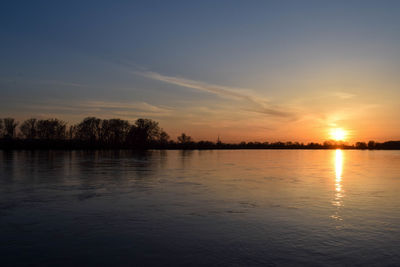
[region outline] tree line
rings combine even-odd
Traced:
[[[87,147],[124,148],[124,147],[145,148],[155,145],[167,144],[170,137],[162,128],[160,128],[158,122],[148,119],[138,119],[132,124],[126,120],[118,119],[102,119],[94,117],[88,117],[76,124],[68,127],[66,122],[55,118],[49,119],[40,119],[33,118],[25,120],[20,125],[14,118],[8,118],[0,119],[0,137],[2,137],[3,144],[13,144],[15,147],[19,143],[23,145],[38,146],[48,144],[55,144]]]
[[[94,117],[88,117],[76,124],[68,126],[66,122],[55,118],[49,119],[41,119],[31,118],[19,123],[13,118],[8,118],[0,119],[0,149],[115,149],[146,149],[150,148],[161,149],[333,149],[337,148],[348,149],[400,149],[400,141],[390,141],[382,143],[373,141],[365,142],[357,142],[353,146],[343,142],[327,141],[321,144],[312,142],[307,144],[296,142],[242,142],[238,144],[234,144],[222,143],[219,139],[217,142],[205,141],[200,141],[196,142],[189,136],[183,133],[176,140],[171,140],[169,135],[160,127],[158,122],[150,119],[145,119],[139,118],[132,124],[126,120],[118,119],[102,119]]]

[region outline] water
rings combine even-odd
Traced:
[[[176,265],[239,266],[272,265],[381,266],[400,265],[400,151],[270,150],[227,150],[223,151],[150,151],[146,152],[114,151],[85,152],[81,151],[28,151],[0,152],[0,265],[74,266],[79,265],[104,266]]]

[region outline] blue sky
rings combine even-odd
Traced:
[[[132,121],[139,117],[155,119],[173,136],[184,131],[196,138],[216,139],[219,134],[228,141],[253,140],[325,140],[331,128],[342,127],[355,139],[400,139],[400,124],[398,99],[400,95],[400,1],[122,1],[64,1],[9,1],[2,4],[0,15],[1,28],[0,73],[0,117],[11,116],[21,120],[31,117],[57,117],[73,123],[88,115],[106,118],[119,117]]]

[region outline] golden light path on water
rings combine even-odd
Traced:
[[[336,220],[342,220],[341,216],[339,214],[339,210],[343,205],[343,199],[344,195],[342,185],[343,163],[344,160],[343,151],[339,149],[338,148],[335,152],[334,156],[335,176],[335,195],[332,204],[337,208],[335,212],[331,217]]]
[[[341,182],[342,178],[343,166],[343,154],[342,150],[338,149],[335,152],[335,166],[336,182],[335,184],[336,188],[336,192],[339,193],[341,192],[341,186],[342,188]]]

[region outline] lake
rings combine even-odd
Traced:
[[[0,254],[2,266],[44,265],[65,266],[164,266],[168,265],[203,266],[291,266],[295,265],[332,266],[400,265],[400,151],[318,150],[222,150],[200,151],[154,151],[143,152],[123,151],[0,151]]]

